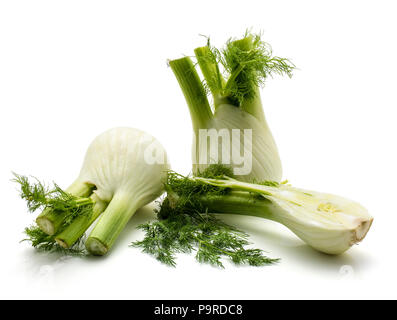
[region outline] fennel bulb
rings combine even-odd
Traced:
[[[259,195],[269,201],[259,201],[262,207],[258,210],[247,203],[245,207],[236,205],[231,213],[259,216],[279,222],[288,228],[311,247],[319,251],[330,254],[341,254],[357,243],[364,239],[372,223],[373,219],[366,209],[358,203],[336,195],[295,188],[289,185],[272,183],[266,184],[256,184],[243,182],[227,177],[223,179],[209,179],[196,177],[196,181],[224,188],[229,188],[234,191],[245,191]],[[218,203],[217,208],[223,212],[231,208],[230,204],[223,207]],[[220,201],[228,201],[226,197]],[[239,193],[235,194],[238,200]]]
[[[204,184],[170,171],[165,184],[167,195],[157,211],[157,219],[148,222],[138,227],[146,234],[142,240],[133,242],[132,246],[140,248],[145,253],[152,255],[159,261],[170,266],[176,266],[176,255],[180,253],[195,253],[195,259],[201,263],[206,263],[223,268],[223,258],[227,258],[232,263],[238,265],[261,266],[275,264],[279,259],[270,258],[263,250],[249,246],[248,234],[234,226],[229,225],[208,211],[205,202],[200,198],[210,195],[223,196],[228,193],[226,189]],[[216,177],[225,174],[231,174],[231,168],[210,166],[202,174],[212,177]]]
[[[273,56],[269,45],[260,40],[259,36],[248,34],[242,39],[233,41],[229,40],[223,50],[219,50],[211,46],[208,40],[207,46],[195,49],[196,58],[205,79],[204,86],[198,75],[194,65],[189,57],[169,61],[170,66],[174,73],[184,94],[191,116],[194,134],[192,153],[193,170],[194,174],[198,174],[212,164],[221,163],[232,167],[237,178],[243,181],[260,181],[265,180],[280,181],[282,177],[282,167],[276,144],[265,118],[259,92],[259,86],[265,83],[266,78],[274,74],[286,74],[290,76],[294,66],[286,59]],[[212,112],[207,96],[207,91],[212,93],[214,105],[214,112]],[[220,66],[224,69],[222,73]]]
[[[86,246],[89,252],[100,255],[106,253],[131,217],[138,209],[151,202],[161,195],[163,191],[163,183],[168,169],[169,169],[165,150],[155,138],[140,130],[125,128],[117,128],[106,132],[99,136],[93,141],[88,149],[80,175],[78,179],[83,182],[96,186],[95,194],[102,200],[109,203],[105,210],[86,241]]]
[[[208,130],[215,129],[221,136],[219,143],[215,142],[218,149],[218,155],[222,155],[222,161],[226,158],[231,160],[228,163],[234,170],[234,175],[240,180],[249,182],[259,179],[270,179],[276,181],[280,181],[282,177],[282,170],[281,163],[276,144],[269,128],[265,120],[259,121],[256,117],[241,109],[229,104],[221,104],[217,108],[212,119],[207,124]],[[199,145],[193,148],[193,172],[203,172],[209,165],[217,163],[214,159],[213,154],[215,154],[207,140],[205,135],[201,134],[199,128],[199,139],[195,138]],[[224,143],[222,134],[226,134],[226,139],[230,138],[227,132],[231,132],[230,143]],[[204,131],[205,133],[212,131]]]
[[[288,228],[307,244],[317,250],[329,254],[341,254],[347,250],[353,245],[363,240],[371,226],[373,219],[366,209],[354,201],[335,195],[300,189],[281,183],[267,181],[260,183],[247,183],[231,178],[229,168],[223,168],[218,166],[209,166],[202,177],[185,177],[172,172],[169,173],[166,185],[168,203],[179,211],[211,213],[224,213],[262,217],[282,224]],[[166,205],[167,211],[171,211]]]
[[[30,231],[30,234],[38,235],[52,246],[51,241],[56,241],[62,248],[70,248],[78,241],[92,223],[100,216],[95,226],[89,235],[85,243],[86,249],[91,253],[97,255],[103,255],[111,248],[118,236],[134,213],[140,208],[156,199],[164,192],[163,184],[169,169],[166,152],[159,142],[152,136],[140,130],[131,128],[113,128],[97,136],[88,147],[79,176],[69,188],[64,191],[57,186],[54,190],[46,190],[42,184],[30,185],[25,177],[17,176],[16,181],[21,184],[21,196],[27,200],[29,208],[33,211],[41,207],[45,208],[35,221],[41,230],[51,238]],[[36,237],[35,241],[40,245],[41,241]]]

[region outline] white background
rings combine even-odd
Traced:
[[[198,299],[355,298],[397,298],[396,247],[397,206],[396,169],[397,107],[396,88],[397,26],[395,1],[97,1],[0,1],[0,107],[1,167],[0,175],[1,213],[0,298]],[[299,68],[292,79],[280,78],[270,79],[261,93],[267,119],[277,142],[284,166],[284,175],[294,186],[343,195],[362,203],[376,219],[365,241],[341,256],[327,256],[313,251],[282,226],[255,218],[228,218],[250,233],[255,245],[282,259],[278,265],[263,268],[235,267],[227,263],[225,271],[196,263],[192,256],[179,256],[177,269],[169,268],[127,245],[143,235],[134,228],[153,216],[150,208],[141,209],[133,218],[108,256],[100,258],[62,258],[40,254],[21,241],[23,228],[33,220],[10,180],[12,171],[37,177],[67,187],[77,175],[87,146],[96,135],[111,127],[128,126],[140,128],[157,137],[168,151],[174,170],[186,174],[190,172],[191,124],[184,98],[165,60],[193,54],[193,48],[206,44],[202,34],[211,36],[214,44],[221,45],[230,37],[239,37],[250,26],[255,31],[263,31],[263,38],[272,45],[275,54],[290,58]]]

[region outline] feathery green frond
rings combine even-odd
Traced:
[[[36,225],[25,229],[25,233],[29,237],[23,241],[29,241],[33,247],[41,251],[53,252],[57,252],[69,255],[73,255],[80,254],[79,246],[80,240],[77,240],[72,247],[65,249],[56,242],[56,237],[70,226],[76,218],[84,216],[91,217],[93,213],[94,202],[91,198],[75,196],[65,191],[55,183],[52,188],[39,181],[37,178],[33,178],[35,182],[30,182],[28,177],[13,173],[14,177],[13,181],[20,185],[20,197],[25,200],[29,211],[34,212],[40,209],[48,215],[54,215],[60,222],[55,234],[49,235],[43,231]]]
[[[205,77],[204,87],[213,93],[217,93],[228,99],[230,103],[239,106],[246,100],[251,100],[255,98],[257,94],[257,88],[265,85],[267,78],[276,75],[286,75],[291,77],[295,66],[289,59],[274,56],[270,45],[261,40],[261,35],[247,32],[242,39],[237,40],[232,38],[228,40],[224,48],[220,49],[213,46],[207,37],[207,46],[195,49],[196,57]]]
[[[63,214],[67,213],[65,216],[64,224],[68,225],[78,216],[91,214],[93,205],[92,199],[85,197],[77,197],[65,191],[56,184],[51,188],[38,180],[36,177],[34,182],[30,182],[28,177],[13,173],[14,177],[13,181],[20,185],[20,197],[26,201],[29,212],[34,212],[39,209],[43,210],[49,207],[55,214]]]
[[[83,256],[87,255],[84,245],[84,237],[82,237],[70,248],[66,249],[60,246],[55,240],[55,236],[48,235],[41,230],[37,225],[30,226],[32,227],[25,228],[25,233],[28,238],[21,240],[30,242],[33,247],[39,251],[51,253],[59,253],[63,255],[79,256]]]
[[[196,175],[197,176],[205,178],[214,178],[212,179],[222,178],[226,176],[232,178],[234,178],[233,169],[229,166],[227,166],[223,164],[211,164],[206,168],[202,171],[198,171]]]
[[[229,190],[225,188],[214,186],[197,181],[193,178],[185,177],[174,172],[170,172],[166,184],[168,195],[161,204],[157,212],[157,220],[138,226],[145,234],[143,240],[134,242],[132,246],[140,248],[144,252],[152,255],[158,260],[170,266],[176,266],[176,253],[189,253],[196,252],[195,256],[197,261],[220,267],[223,267],[222,258],[226,257],[236,264],[246,264],[254,266],[260,266],[278,261],[264,256],[262,250],[246,248],[249,244],[246,233],[231,226],[209,213],[205,205],[200,199],[201,195],[206,196],[210,195],[219,196],[228,194]],[[229,168],[222,168],[218,166],[208,168],[202,175],[217,177],[222,173],[230,173]]]

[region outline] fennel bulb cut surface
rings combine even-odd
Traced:
[[[277,216],[278,221],[286,226],[308,244],[319,251],[330,254],[339,254],[345,252],[353,245],[363,240],[370,228],[373,220],[365,208],[358,203],[336,195],[298,189],[287,186],[283,186],[278,189],[274,190],[272,196],[265,196],[282,209]]]
[[[336,195],[295,188],[288,185],[271,183],[271,185],[246,183],[231,178],[219,179],[198,178],[195,181],[223,188],[229,188],[234,191],[242,191],[258,195],[268,201],[252,200],[248,201],[238,193],[233,195],[228,201],[228,196],[213,198],[208,208],[210,211],[212,206],[221,212],[227,210],[231,213],[258,216],[273,220],[284,225],[310,246],[319,251],[329,254],[341,254],[357,243],[364,239],[371,226],[373,219],[366,209],[356,202]],[[245,202],[246,206],[241,205]]]

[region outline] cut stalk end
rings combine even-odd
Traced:
[[[70,248],[67,243],[60,239],[56,238],[55,240],[58,244],[59,245],[63,248],[66,249]]]
[[[54,222],[45,217],[38,217],[36,220],[36,222],[40,229],[45,233],[49,235],[54,235],[55,233],[55,227]]]
[[[90,253],[94,255],[101,256],[105,255],[108,251],[108,248],[98,239],[94,237],[89,237],[91,238],[88,238],[85,244],[86,248]]]

